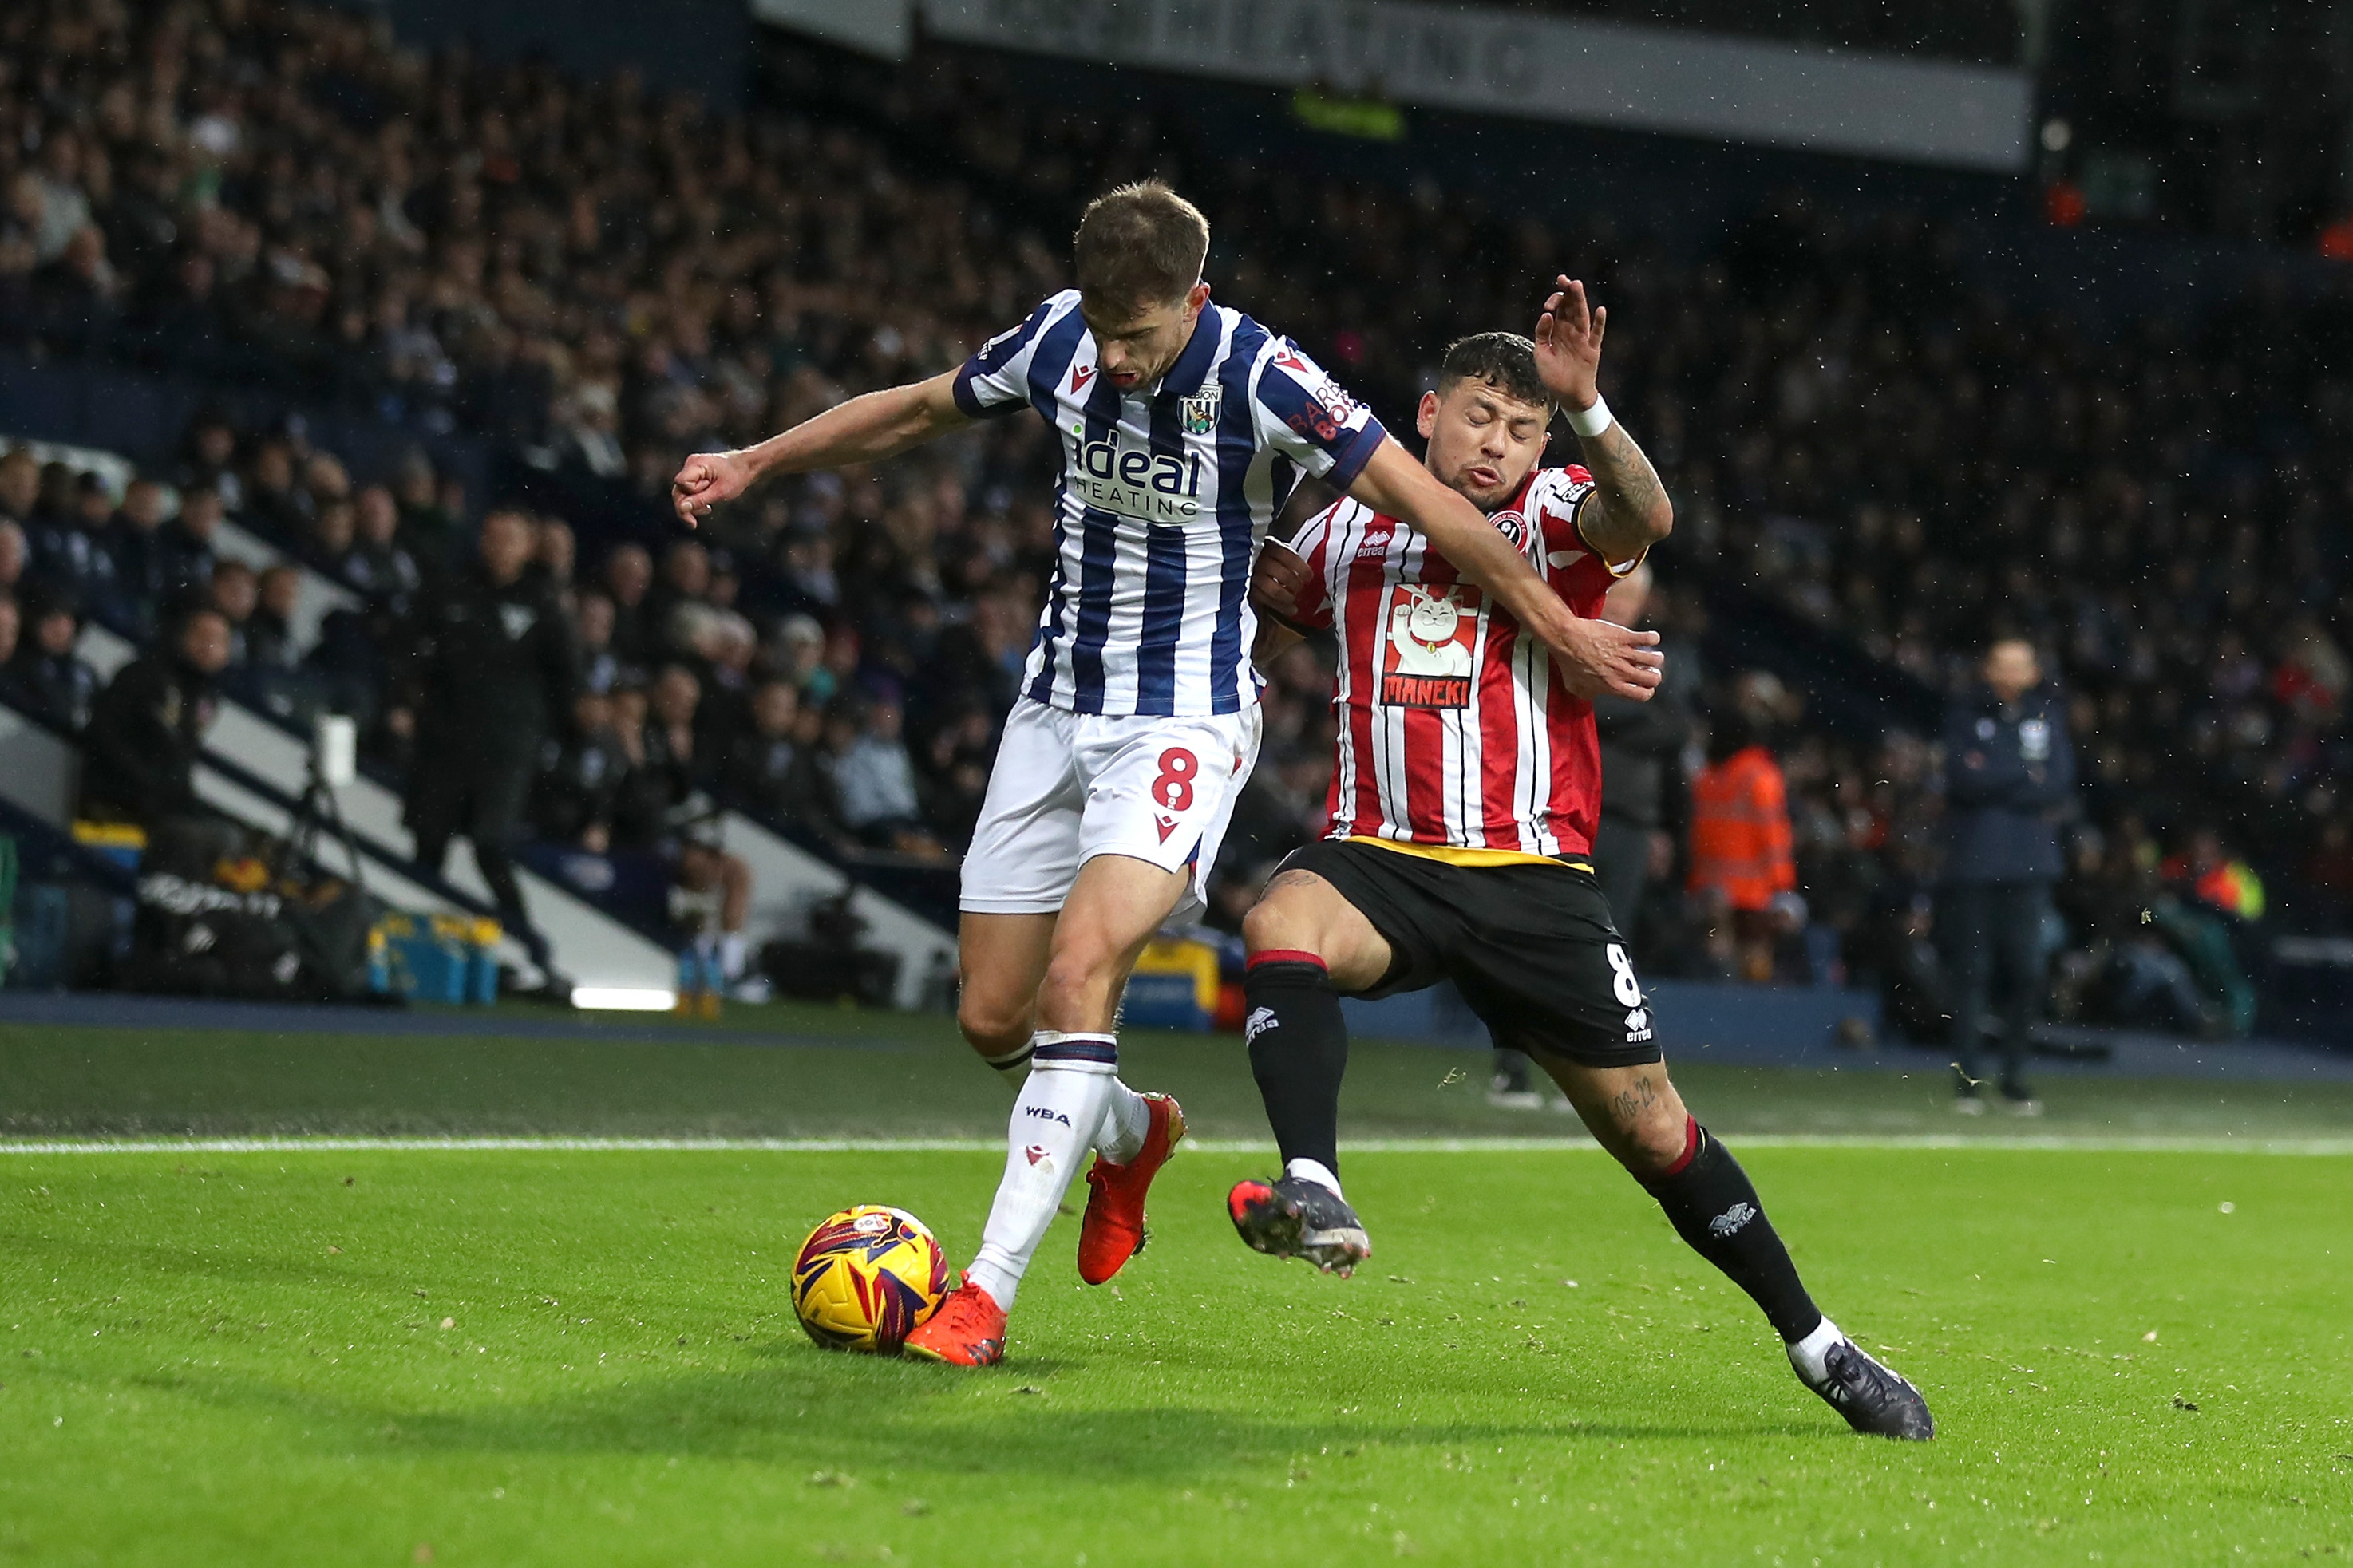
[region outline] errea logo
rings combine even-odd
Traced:
[[[1279,1020],[1271,1008],[1262,1006],[1251,1012],[1245,1023],[1245,1039],[1246,1047],[1254,1043],[1262,1033],[1280,1027]]]
[[[1638,1006],[1630,1010],[1625,1016],[1627,1044],[1646,1042],[1651,1039],[1653,1033],[1646,1007]]]

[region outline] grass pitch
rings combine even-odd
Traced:
[[[1797,1384],[1753,1307],[1681,1246],[1640,1189],[1590,1149],[1355,1152],[1345,1171],[1377,1248],[1364,1276],[1339,1282],[1247,1253],[1222,1217],[1223,1189],[1271,1158],[1214,1147],[1182,1152],[1155,1189],[1154,1243],[1110,1289],[1075,1283],[1073,1220],[1056,1225],[1014,1319],[1011,1362],[985,1373],[822,1352],[800,1336],[785,1296],[789,1257],[808,1225],[855,1200],[911,1206],[968,1258],[1001,1162],[986,1152],[311,1148],[34,1153],[0,1145],[0,1561],[49,1563],[761,1563],[804,1561],[1081,1563],[1523,1563],[2300,1562],[2353,1554],[2353,1269],[2344,1210],[2353,1157],[2107,1148],[1755,1146],[1741,1151],[1823,1306],[1926,1392],[1942,1435],[1926,1447],[1858,1438]],[[17,1134],[142,1131],[966,1135],[1002,1127],[1002,1098],[924,1032],[855,1022],[811,1050],[0,1031],[0,1104]],[[1717,1127],[1947,1131],[1934,1079],[1681,1075]],[[2284,1109],[2185,1085],[2106,1092],[2054,1084],[2055,1134],[2341,1132],[2341,1108],[2306,1094]],[[1365,1048],[1351,1083],[1357,1124],[1386,1135],[1536,1131],[1468,1097],[1447,1053]],[[1237,1047],[1162,1040],[1134,1049],[1214,1134],[1256,1131]]]
[[[2246,1154],[1771,1149],[1749,1161],[1821,1300],[1929,1394],[1943,1434],[1925,1447],[1856,1437],[1795,1383],[1752,1307],[1683,1249],[1640,1193],[1597,1153],[1361,1154],[1348,1174],[1377,1239],[1376,1268],[1344,1283],[1244,1252],[1219,1212],[1222,1188],[1262,1158],[1193,1152],[1163,1177],[1154,1243],[1112,1289],[1074,1283],[1074,1223],[1059,1223],[1015,1318],[1012,1361],[986,1373],[819,1352],[802,1338],[785,1301],[788,1258],[807,1224],[854,1199],[910,1205],[968,1255],[999,1163],[981,1152],[411,1152],[9,1155],[0,1201],[0,1558],[47,1563],[742,1563],[814,1560],[1134,1563],[1293,1563],[1410,1555],[1477,1563],[2280,1561],[2353,1550],[2353,1373],[2346,1336],[2345,1159]]]

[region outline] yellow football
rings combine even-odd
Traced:
[[[907,1335],[934,1311],[948,1290],[947,1256],[928,1228],[913,1215],[886,1205],[862,1205],[836,1213],[817,1226],[803,1244],[792,1269],[792,1295],[797,1316],[810,1338],[824,1348],[896,1354]]]

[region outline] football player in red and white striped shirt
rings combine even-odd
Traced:
[[[1590,679],[1571,674],[1408,524],[1344,499],[1309,521],[1286,551],[1270,545],[1255,575],[1262,618],[1336,633],[1340,655],[1335,698],[1340,726],[1326,837],[1290,858],[1245,921],[1249,1054],[1286,1164],[1280,1178],[1235,1186],[1229,1213],[1250,1246],[1345,1274],[1371,1249],[1336,1176],[1337,1097],[1347,1053],[1340,995],[1380,996],[1452,980],[1500,1046],[1524,1050],[1552,1075],[1595,1136],[1657,1200],[1683,1239],[1752,1297],[1781,1335],[1799,1376],[1861,1431],[1926,1439],[1934,1426],[1917,1389],[1853,1344],[1816,1308],[1739,1163],[1691,1117],[1668,1077],[1640,984],[1588,862],[1601,784]],[[1651,465],[1600,398],[1596,382],[1607,312],[1588,309],[1581,285],[1562,277],[1530,340],[1483,332],[1452,345],[1417,419],[1431,473],[1479,506],[1578,616],[1598,618],[1606,590],[1672,528],[1672,508]],[[1583,466],[1539,467],[1556,408],[1579,436]]]

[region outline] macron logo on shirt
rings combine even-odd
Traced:
[[[1092,365],[1075,365],[1071,373],[1071,390],[1074,395],[1083,391],[1095,373],[1096,367]]]

